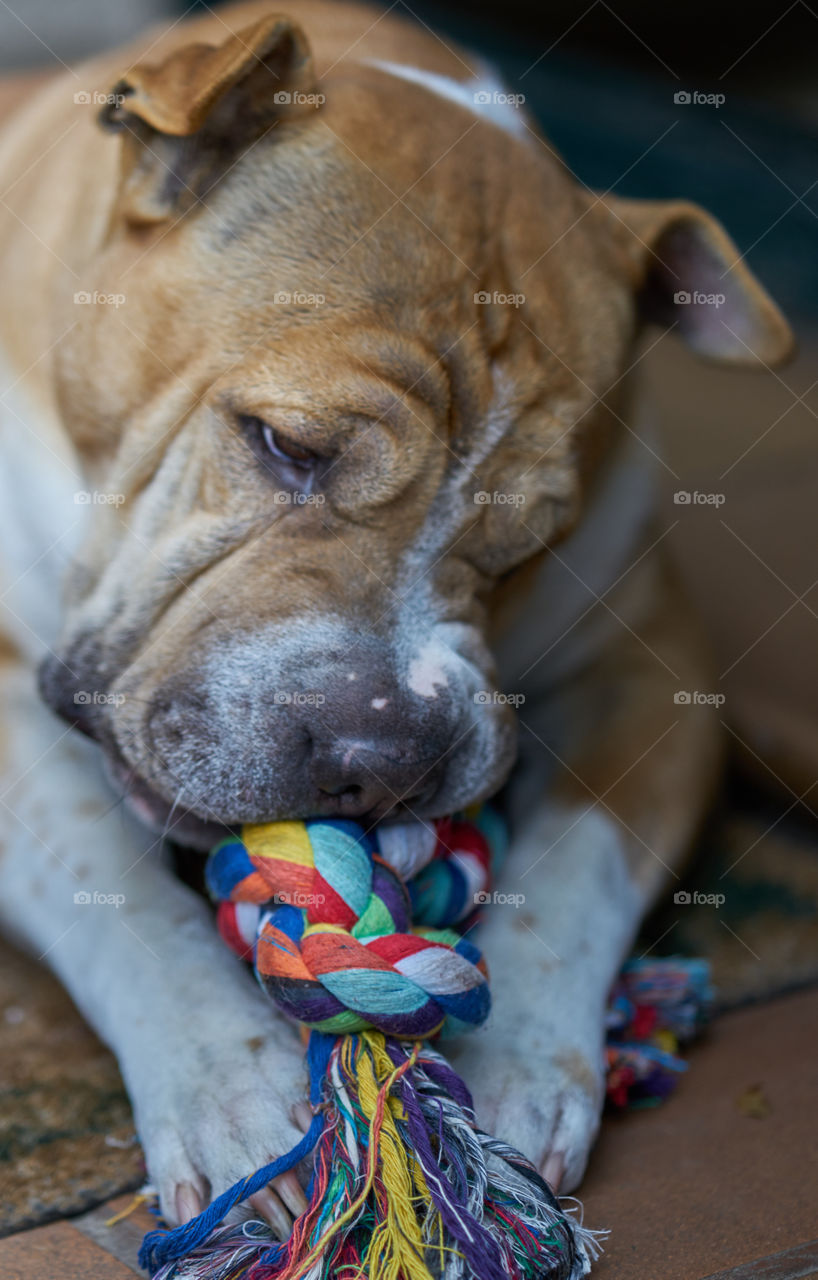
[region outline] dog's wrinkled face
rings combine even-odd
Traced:
[[[157,90],[128,89],[124,171],[117,212],[87,288],[125,296],[121,308],[85,307],[60,355],[59,394],[63,416],[87,463],[91,483],[113,501],[90,506],[88,539],[68,587],[62,650],[42,671],[45,696],[96,736],[143,816],[190,839],[207,838],[204,825],[314,815],[444,814],[496,791],[511,767],[515,736],[510,707],[496,697],[487,628],[496,584],[569,527],[612,422],[608,392],[623,371],[634,335],[635,289],[646,280],[625,215],[591,203],[544,150],[373,67],[345,65],[325,84],[326,105],[289,119],[225,162],[201,203],[191,199],[214,173],[188,140],[164,135],[154,121]],[[704,217],[684,211],[650,231],[653,239],[687,219],[713,233]],[[76,688],[105,694],[78,706]],[[652,274],[653,292],[664,296],[670,283]]]

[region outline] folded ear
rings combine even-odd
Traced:
[[[615,236],[623,244],[644,318],[675,329],[691,349],[708,358],[729,363],[777,365],[793,354],[793,332],[779,309],[745,265],[738,250],[717,220],[697,205],[681,201],[654,202],[609,198],[605,199]]]
[[[153,222],[181,213],[214,184],[239,154],[281,119],[313,109],[323,100],[316,92],[310,50],[302,30],[288,18],[274,13],[234,34],[218,46],[195,42],[177,49],[156,65],[138,64],[129,70],[114,88],[99,117],[103,128],[123,133],[123,179],[121,201],[122,212],[132,221]]]

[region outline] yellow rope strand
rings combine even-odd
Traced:
[[[372,1189],[379,1164],[388,1199],[386,1221],[378,1226],[373,1234],[370,1253],[377,1240],[378,1249],[368,1274],[375,1280],[433,1280],[422,1260],[422,1240],[413,1207],[405,1153],[401,1162],[401,1144],[388,1101],[393,1086],[403,1073],[416,1063],[420,1047],[417,1043],[407,1060],[396,1068],[386,1054],[381,1033],[361,1032],[360,1037],[364,1047],[359,1052],[356,1061],[360,1106],[369,1124],[367,1171],[362,1190],[344,1212],[326,1230],[310,1252],[285,1280],[299,1280],[321,1256],[330,1240],[359,1213]],[[389,1074],[378,1079],[374,1066],[375,1061]],[[385,1131],[387,1140],[385,1153],[380,1143]]]

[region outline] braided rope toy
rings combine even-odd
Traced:
[[[280,1010],[309,1029],[307,1052],[313,1120],[306,1135],[291,1151],[230,1188],[195,1219],[173,1230],[147,1233],[139,1260],[156,1280],[413,1280],[579,1280],[600,1250],[594,1234],[565,1212],[535,1168],[522,1154],[478,1128],[467,1087],[428,1038],[473,1028],[485,1020],[491,1007],[486,967],[478,948],[451,927],[469,918],[484,895],[503,842],[501,823],[488,809],[472,820],[381,827],[371,836],[349,820],[290,822],[245,827],[241,839],[226,840],[211,853],[206,874],[222,936],[243,958],[252,960],[258,980]],[[277,1243],[262,1222],[220,1226],[231,1208],[313,1153],[307,1210],[295,1221],[289,1240]]]

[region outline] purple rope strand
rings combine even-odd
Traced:
[[[491,1235],[469,1212],[464,1198],[443,1175],[432,1148],[427,1127],[414,1086],[407,1075],[403,1075],[398,1085],[401,1102],[405,1110],[406,1122],[415,1154],[420,1160],[430,1195],[450,1237],[460,1245],[473,1274],[484,1280],[509,1280],[500,1248]],[[442,1189],[444,1184],[452,1194],[451,1199],[447,1198]]]

